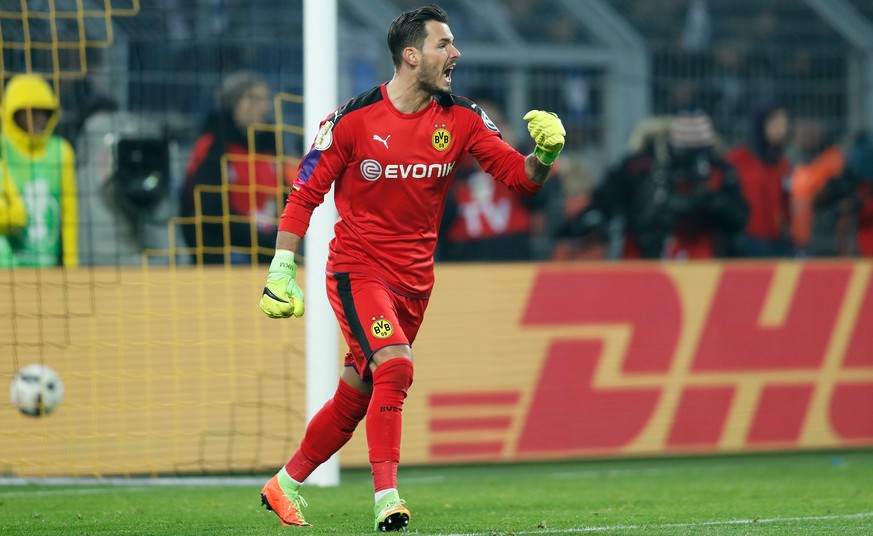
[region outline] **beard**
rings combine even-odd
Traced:
[[[451,84],[450,82],[443,86],[441,82],[443,83],[442,70],[438,70],[433,75],[425,76],[420,75],[418,78],[418,85],[421,90],[429,94],[436,96],[448,96],[451,92]]]

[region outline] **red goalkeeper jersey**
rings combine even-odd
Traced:
[[[447,194],[463,152],[467,151],[478,160],[483,169],[512,190],[530,195],[542,188],[525,174],[524,156],[502,140],[498,129],[476,104],[462,97],[447,95],[434,98],[428,106],[413,114],[400,113],[390,101],[384,84],[355,97],[327,117],[321,124],[317,138],[301,162],[281,220],[280,229],[303,237],[308,227],[312,212],[322,202],[332,183],[339,218],[335,225],[335,238],[331,241],[327,269],[333,272],[366,272],[380,278],[396,291],[412,297],[428,297],[433,286],[433,255]]]

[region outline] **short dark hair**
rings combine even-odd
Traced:
[[[395,18],[390,25],[387,36],[388,47],[391,53],[393,63],[396,68],[402,64],[402,53],[405,47],[411,46],[421,49],[427,36],[426,23],[430,21],[435,21],[448,24],[448,15],[442,8],[434,4],[432,4],[404,12]]]

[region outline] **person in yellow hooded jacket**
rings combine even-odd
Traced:
[[[38,75],[15,75],[7,84],[2,101],[2,133],[0,137],[0,184],[14,184],[26,209],[26,223],[20,233],[9,234],[10,249],[5,253],[0,247],[0,266],[33,267],[57,266],[78,267],[78,215],[75,172],[75,157],[71,144],[53,133],[60,115],[59,101],[47,82]],[[19,224],[21,216],[17,214]]]

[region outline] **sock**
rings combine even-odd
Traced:
[[[399,464],[402,420],[402,407],[413,378],[413,366],[411,360],[404,358],[394,358],[377,367],[373,374],[373,392],[370,402],[366,426],[369,455],[375,490],[377,492],[397,487],[397,468]]]
[[[378,503],[382,498],[391,493],[397,493],[397,489],[395,488],[391,488],[383,490],[382,490],[375,493],[375,502]]]
[[[300,446],[285,466],[288,476],[295,481],[302,483],[318,466],[326,461],[348,441],[360,421],[365,417],[370,399],[370,394],[360,392],[340,380],[336,393],[313,417],[307,427],[306,432]]]
[[[285,467],[283,467],[277,474],[278,481],[281,489],[287,493],[299,490],[302,483],[295,480],[289,475]]]

